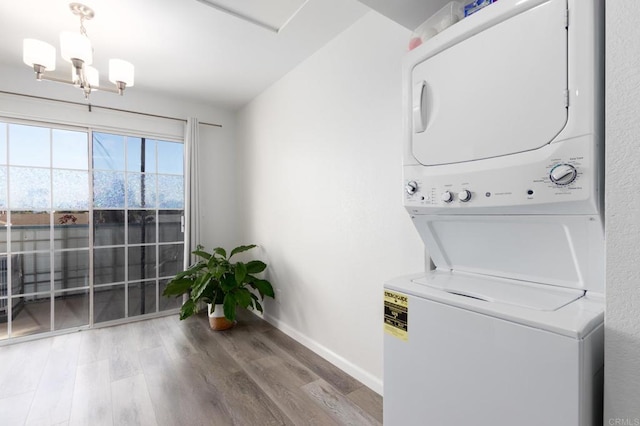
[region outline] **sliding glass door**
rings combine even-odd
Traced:
[[[166,281],[183,267],[184,240],[183,217],[184,194],[183,145],[180,143],[93,132],[93,204],[94,242],[94,322],[100,322],[146,314],[173,307],[158,297]]]
[[[167,280],[183,267],[184,237],[183,221],[184,195],[183,143],[74,128],[13,122],[0,122],[0,228],[0,339],[11,338],[72,328],[89,327],[95,324],[152,314],[176,308],[179,302],[159,297]]]

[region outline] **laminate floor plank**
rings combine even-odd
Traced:
[[[108,341],[108,328],[98,328],[80,333],[82,337],[78,360],[78,364],[82,365],[99,361],[104,360],[109,358]]]
[[[230,357],[226,354],[219,356],[212,357],[209,353],[199,353],[185,358],[185,362],[195,369],[201,376],[207,380],[211,380],[211,377],[220,378],[243,371],[243,369]]]
[[[0,399],[29,392],[34,392],[37,388],[45,365],[51,349],[52,339],[29,341],[21,344],[24,350],[20,350],[12,346],[0,348],[2,352],[7,352],[7,360],[8,364],[4,370],[1,378],[0,376]]]
[[[179,323],[180,321],[177,316],[171,316],[158,318],[153,322],[156,332],[168,353],[171,358],[179,358],[191,355],[197,352],[187,337],[185,336]]]
[[[174,368],[168,369],[160,368],[146,369],[144,374],[150,396],[154,409],[158,425],[174,426],[179,425],[218,425],[222,426],[233,425],[230,414],[227,409],[222,395],[215,385],[204,377],[185,360],[175,362]]]
[[[142,371],[146,372],[149,371],[155,374],[159,371],[172,369],[174,366],[174,362],[169,356],[164,347],[156,347],[142,350],[137,353],[138,361],[142,368]]]
[[[212,374],[221,377],[228,374],[232,374],[243,370],[236,361],[223,347],[219,342],[220,336],[215,332],[209,328],[207,323],[196,318],[192,318],[183,322],[185,333],[192,342],[193,346],[197,349],[197,353],[188,357],[196,366],[201,366],[201,370],[206,372],[206,374]]]
[[[243,328],[247,328],[251,330],[255,333],[261,333],[275,329],[275,327],[257,315],[253,313],[253,311],[246,309],[239,309],[237,312],[237,319],[238,323],[237,326]]]
[[[154,409],[147,388],[146,382],[143,374],[124,378],[111,383],[111,395],[113,407],[113,419],[114,425],[127,426],[153,426],[157,425]]]
[[[155,320],[144,320],[142,321],[137,321],[127,325],[135,343],[136,350],[140,350],[154,348],[162,345],[162,340],[153,325]]]
[[[30,391],[23,393],[10,396],[0,399],[0,423],[4,426],[19,426],[24,425],[28,415],[30,406],[34,395],[34,391]]]
[[[220,337],[217,341],[229,354],[230,356],[238,362],[243,362],[247,363],[262,358],[275,355],[273,350],[259,338],[260,333],[255,333],[246,328],[233,329],[220,333]]]
[[[320,377],[344,394],[351,393],[363,385],[360,382],[339,369],[311,350],[300,344],[279,330],[275,329],[265,332],[265,334],[272,342],[287,352],[301,363],[309,368]]]
[[[221,381],[216,381],[225,401],[228,410],[235,425],[288,425],[295,426],[295,423],[284,414],[272,400],[249,376],[246,372],[242,371],[225,377]]]
[[[92,425],[90,426],[113,425],[111,393],[109,366],[109,361],[105,359],[103,360],[78,366],[76,373],[76,377],[70,419],[69,424],[81,426]]]
[[[383,422],[383,397],[365,386],[362,387],[346,395],[349,399],[374,418],[381,423]]]
[[[286,371],[288,376],[288,381],[294,381],[299,387],[317,380],[321,378],[313,372],[310,368],[300,363],[294,358],[289,356],[286,352],[282,352],[271,358],[265,358],[255,361],[248,365],[245,369],[253,370],[257,367],[261,369],[276,368]]]
[[[302,389],[311,396],[313,400],[336,420],[340,425],[380,425],[382,424],[366,413],[337,390],[321,379],[317,381],[303,386]]]
[[[70,417],[75,383],[81,337],[80,333],[73,333],[52,338],[52,347],[31,406],[26,424],[30,425],[63,423],[68,421]]]
[[[126,327],[118,326],[105,329],[105,336],[106,346],[105,350],[108,355],[110,371],[110,379],[114,381],[140,374],[142,369],[138,356],[139,348],[139,342],[136,337],[132,332],[132,327]]]
[[[311,381],[302,380],[297,372],[298,368],[278,357],[269,357],[252,362],[246,369],[248,374],[258,385],[291,420],[296,425],[339,425],[336,421],[316,404],[306,393],[300,391],[300,388]]]

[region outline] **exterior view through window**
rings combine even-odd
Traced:
[[[183,268],[184,248],[184,179],[182,143],[71,128],[53,127],[0,121],[0,222],[0,336],[0,340],[91,325],[103,322],[153,314],[178,307],[180,302],[160,297],[166,281]]]

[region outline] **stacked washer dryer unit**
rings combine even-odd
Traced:
[[[602,393],[604,282],[602,83],[603,2],[599,0],[502,0],[459,22],[409,53],[405,65],[405,104],[404,203],[435,266],[433,270],[392,280],[385,284],[384,395],[384,425],[529,425],[533,426],[602,424]]]

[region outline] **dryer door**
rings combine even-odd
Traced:
[[[412,71],[412,98],[413,108],[412,153],[422,165],[436,165],[463,162],[511,154],[536,149],[551,142],[564,126],[567,120],[566,92],[567,88],[567,32],[565,20],[566,0],[552,0],[490,27],[436,54],[417,64]]]

